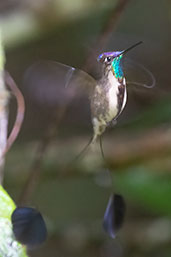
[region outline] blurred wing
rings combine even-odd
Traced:
[[[152,88],[155,86],[156,82],[155,78],[151,71],[146,68],[141,64],[131,60],[132,59],[125,58],[123,61],[123,67],[125,78],[126,76],[127,85],[131,85],[140,86],[147,88]]]
[[[36,102],[40,104],[44,104],[52,106],[57,105],[67,104],[69,102],[74,98],[81,94],[91,94],[91,90],[93,89],[97,81],[87,73],[83,71],[57,62],[49,61],[41,61],[32,65],[26,72],[24,78],[24,87],[30,97]]]

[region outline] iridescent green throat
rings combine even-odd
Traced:
[[[112,66],[113,72],[116,78],[123,78],[124,76],[122,67],[121,62],[121,58],[122,60],[123,55],[119,55],[118,57],[114,58],[113,63],[112,61]]]

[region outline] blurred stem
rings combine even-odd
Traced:
[[[111,11],[111,12],[108,16],[108,18],[102,29],[98,39],[97,40],[99,49],[105,47],[106,44],[109,39],[109,38],[112,33],[116,28],[120,18],[124,11],[130,1],[131,0],[118,0],[117,4],[114,7]]]
[[[58,109],[52,122],[50,123],[45,136],[39,143],[37,150],[35,154],[35,157],[31,167],[30,170],[28,177],[24,185],[21,193],[19,197],[18,202],[19,205],[28,204],[30,201],[34,191],[38,183],[38,181],[40,176],[42,163],[47,151],[49,146],[54,138],[56,137],[60,123],[65,114],[67,110],[67,105]]]
[[[4,68],[5,58],[1,37],[0,38],[0,184],[3,184],[4,170],[5,154],[10,148],[14,142],[19,132],[23,121],[24,115],[25,106],[24,105],[24,100],[22,95],[20,91],[16,85],[14,81],[8,72],[4,72]],[[9,93],[7,89],[6,90],[5,82],[9,86],[17,101],[18,108],[17,111],[16,119],[11,133],[10,134],[9,138],[7,140],[8,128],[8,107]]]
[[[170,129],[165,128],[163,129],[155,127],[157,128],[149,129],[148,131],[137,137],[136,135],[132,136],[130,135],[121,142],[118,145],[115,141],[115,149],[109,140],[108,145],[106,148],[107,162],[108,160],[109,165],[112,170],[121,169],[127,168],[127,167],[141,163],[148,163],[148,161],[153,161],[155,158],[161,161],[157,163],[163,163],[162,162],[162,157],[163,159],[170,154],[171,150],[171,133]],[[165,169],[164,166],[167,167],[167,163],[165,163],[163,167],[163,171]],[[158,167],[160,170],[159,164],[157,164],[156,170]]]
[[[94,54],[92,54],[92,49],[90,54],[89,52],[84,65],[84,69],[87,71],[89,71],[93,65],[92,65],[94,61],[94,56],[96,56],[99,51],[100,50],[104,48],[112,33],[116,28],[119,20],[130,0],[118,0],[117,3],[111,11],[108,16],[108,17],[101,30],[101,32],[98,38],[96,40],[93,49]]]
[[[4,165],[5,159],[4,154],[3,154],[6,147],[7,141],[8,119],[8,109],[7,107],[9,98],[9,94],[5,86],[4,77],[4,66],[5,60],[4,53],[1,36],[0,37],[0,184],[4,183],[3,182],[4,172]]]
[[[12,130],[8,138],[6,146],[4,153],[4,154],[9,150],[16,139],[21,128],[21,126],[23,122],[25,110],[25,105],[23,96],[17,86],[15,82],[11,76],[7,71],[5,74],[5,81],[7,85],[8,85],[16,99],[17,103],[17,113],[14,125]]]

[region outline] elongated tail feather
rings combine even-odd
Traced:
[[[102,140],[102,136],[100,136],[100,142],[99,140],[101,154],[104,161],[106,162],[103,148]]]
[[[74,158],[73,162],[76,162],[77,161],[84,156],[84,155],[90,146],[90,144],[91,146],[94,141],[94,137],[91,137],[87,144],[85,146],[78,155]]]
[[[126,205],[124,199],[121,195],[112,193],[109,199],[109,201],[106,208],[103,221],[103,227],[106,232],[111,238],[115,238],[116,235],[119,229],[121,228],[124,221]],[[104,153],[102,141],[102,136],[100,136],[100,148],[102,156],[102,157],[106,164],[106,159]],[[107,171],[109,172],[111,181],[111,188],[112,186],[112,178],[111,171],[108,169]]]

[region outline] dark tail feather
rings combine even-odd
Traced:
[[[112,193],[109,199],[109,201],[106,208],[103,221],[103,227],[104,229],[111,238],[115,238],[118,232],[122,226],[124,221],[126,210],[126,205],[124,199],[121,195]]]
[[[124,221],[125,215],[126,205],[124,199],[121,195],[115,194],[112,192],[108,202],[104,216],[103,223],[103,227],[104,229],[111,238],[115,238],[119,229],[122,227]],[[103,159],[107,166],[107,164],[106,159],[104,154],[102,140],[102,136],[100,136],[100,148],[102,156]],[[112,175],[110,170],[108,169],[106,170],[109,172],[111,181],[111,191],[113,191],[112,186]]]
[[[111,170],[107,167],[107,163],[104,152],[103,147],[102,140],[102,136],[100,136],[100,142],[99,140],[100,145],[100,149],[102,157],[106,166],[107,170],[109,173],[111,181],[111,186],[112,184],[112,177]]]

